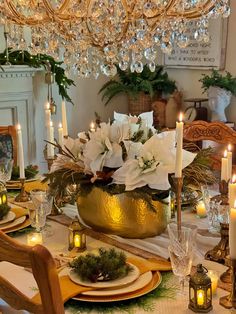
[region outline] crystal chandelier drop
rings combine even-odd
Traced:
[[[116,64],[123,70],[129,69],[133,72],[142,72],[144,63],[147,63],[151,71],[155,71],[158,46],[165,53],[171,53],[175,44],[181,48],[186,48],[190,40],[188,30],[189,26],[194,27],[194,40],[208,42],[209,38],[208,26],[210,18],[228,17],[230,13],[229,0],[2,0],[0,4],[0,24],[5,24],[7,28],[9,46],[15,49],[23,49],[35,54],[46,53],[58,58],[63,47],[63,59],[69,69],[71,69],[81,77],[88,77],[92,75],[97,78],[100,72],[108,76],[113,76],[117,73]],[[27,46],[24,36],[25,26],[29,26],[31,30],[31,44]]]

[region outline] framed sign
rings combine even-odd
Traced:
[[[210,20],[209,31],[210,35],[210,39],[208,43],[199,42],[194,39],[194,34],[196,27],[194,22],[190,27],[189,25],[188,34],[190,38],[190,43],[187,48],[182,49],[175,46],[175,47],[171,55],[164,55],[164,63],[167,67],[180,68],[209,68],[224,69],[225,65],[226,50],[227,38],[227,31],[228,19],[219,18],[219,19]]]

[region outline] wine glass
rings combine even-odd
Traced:
[[[192,265],[193,255],[196,244],[196,237],[197,227],[190,225],[182,225],[180,230],[175,222],[168,225],[168,232],[170,240],[170,244],[168,248],[170,256],[171,263],[174,274],[179,277],[179,281],[181,286],[181,290],[180,292],[183,296],[184,292],[184,284],[186,276],[190,275]]]
[[[30,215],[31,225],[36,228],[37,231],[42,231],[42,230],[46,231],[46,236],[52,235],[45,229],[46,220],[46,216],[50,214],[51,213],[52,205],[52,201],[53,199],[49,192],[44,190],[35,189],[30,192],[31,199],[34,206],[34,210],[30,210]]]
[[[12,171],[13,165],[13,160],[10,158],[4,158],[0,159],[0,181],[4,183],[5,186],[6,182],[10,180],[11,178]]]

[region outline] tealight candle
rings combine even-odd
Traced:
[[[216,272],[212,270],[209,270],[207,275],[211,278],[212,294],[215,295],[217,291],[218,282],[219,278]]]
[[[199,201],[197,205],[196,206],[197,215],[199,218],[203,218],[207,216],[206,208],[204,203],[203,201]]]
[[[29,246],[33,246],[37,244],[42,244],[43,242],[42,233],[36,232],[35,233],[31,233],[27,235],[27,243]]]

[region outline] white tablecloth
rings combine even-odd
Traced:
[[[0,262],[0,275],[4,276],[18,287],[24,293],[31,297],[35,294],[36,284],[32,275],[32,274],[26,271],[22,268],[5,262]],[[177,296],[175,300],[165,298],[155,300],[155,307],[152,312],[156,314],[189,314],[194,313],[187,308],[188,304],[188,296],[183,297]],[[56,222],[48,221],[54,232],[52,236],[45,239],[44,245],[55,255],[63,252],[66,253],[68,244],[68,229],[64,226]],[[164,257],[168,256],[167,250],[168,242],[168,238],[166,232],[163,235],[156,237],[143,240],[132,240],[122,239],[119,237],[116,238],[136,246],[158,254]],[[225,269],[225,267],[219,264],[206,261],[203,260],[204,253],[218,243],[219,238],[209,237],[198,235],[198,250],[195,263],[199,260],[210,269],[217,270],[220,275]],[[218,288],[217,296],[214,297],[213,303],[214,309],[210,313],[223,314],[236,313],[234,310],[227,310],[219,305],[219,297],[227,294],[228,293]],[[183,221],[190,223],[197,224],[201,228],[207,228],[207,219],[199,219],[192,213],[186,210],[183,214]],[[106,247],[109,245],[88,237],[88,250],[93,250],[101,246]],[[12,309],[2,301],[0,303],[0,310],[5,314],[27,313],[22,311],[17,311]],[[71,216],[75,216],[75,209],[72,207],[66,209],[67,214]],[[26,235],[21,235],[16,239],[26,244]],[[134,313],[139,314],[147,313],[144,310],[137,308]],[[117,314],[121,314],[121,311],[116,311]],[[68,314],[72,312],[67,312]]]

